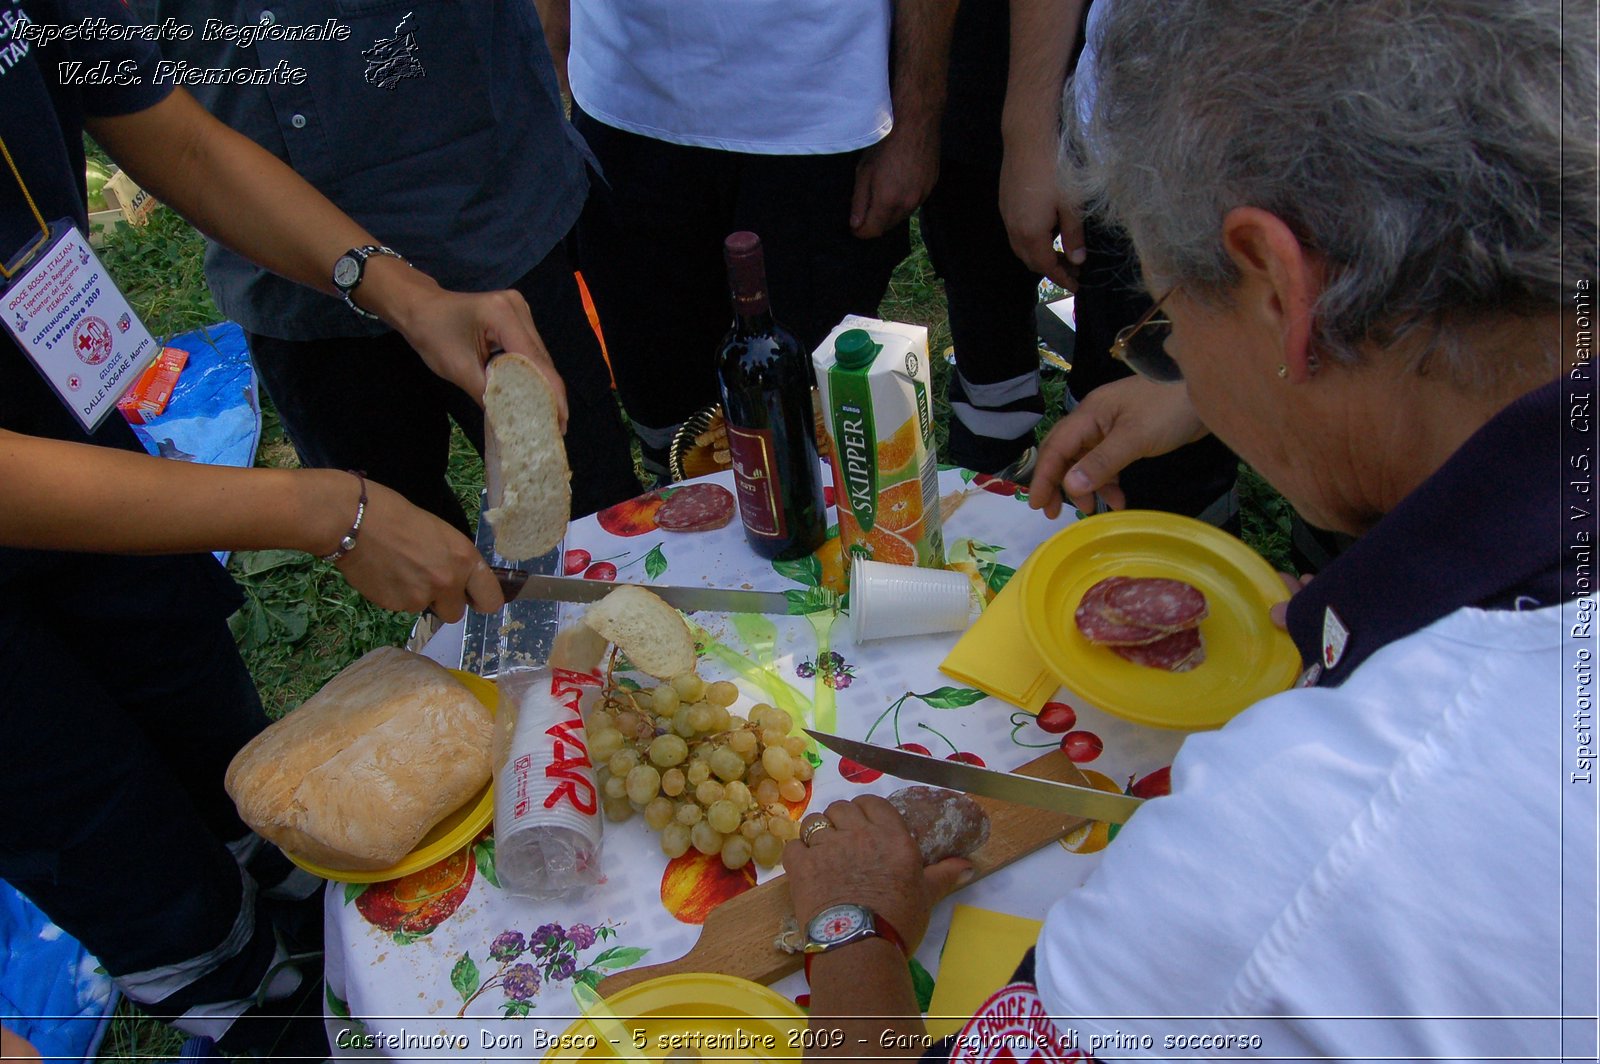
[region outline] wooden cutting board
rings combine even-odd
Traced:
[[[782,874],[718,905],[706,918],[699,939],[689,953],[676,960],[632,968],[606,977],[597,988],[605,997],[641,981],[667,975],[706,972],[726,974],[768,984],[802,967],[802,955],[779,950],[774,944],[785,919],[792,915],[787,879]],[[1008,865],[1086,823],[1086,818],[974,796],[990,818],[990,835],[984,846],[970,855],[976,874],[973,882]],[[1014,770],[1017,774],[1084,786],[1092,785],[1062,752],[1055,750]]]

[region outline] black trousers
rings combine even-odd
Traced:
[[[196,1006],[252,999],[275,958],[275,922],[313,948],[320,945],[320,899],[277,849],[261,843],[239,819],[222,783],[232,756],[268,723],[225,620],[240,601],[236,589],[209,555],[145,559],[83,554],[47,563],[0,586],[0,727],[9,753],[0,780],[0,876],[13,884],[95,955],[125,993],[155,1015],[174,1020]]]
[[[1128,376],[1132,371],[1109,356],[1117,332],[1139,319],[1151,305],[1152,299],[1142,286],[1136,254],[1127,238],[1091,217],[1085,220],[1086,259],[1080,274],[1080,286],[1075,305],[1077,332],[1073,367],[1068,379],[1072,393],[1080,398],[1104,384]],[[1238,470],[1238,458],[1213,435],[1164,455],[1136,461],[1124,469],[1118,478],[1129,507],[1157,509],[1193,516],[1199,515],[1234,487]]]
[[[303,466],[357,469],[468,533],[468,522],[445,478],[452,417],[481,454],[483,446],[483,414],[476,401],[454,385],[436,376],[397,332],[377,336],[289,342],[252,333],[248,337],[253,361]],[[527,299],[535,323],[566,386],[570,413],[566,445],[572,472],[573,516],[582,516],[640,493],[630,449],[599,345],[585,314],[566,246],[560,244],[514,286]]]
[[[597,179],[578,226],[579,260],[599,312],[622,402],[647,450],[663,451],[674,427],[698,409],[718,400],[713,358],[732,317],[721,244],[730,232],[749,229],[762,237],[774,315],[810,352],[847,313],[875,316],[893,271],[909,250],[909,223],[871,241],[851,235],[848,219],[858,153],[790,156],[747,154],[674,144],[615,129],[574,108],[573,120],[602,165],[605,179]]]
[[[939,181],[921,209],[922,235],[932,265],[943,280],[956,363],[947,392],[952,409],[945,460],[983,472],[994,472],[1009,463],[1033,442],[1035,426],[1044,413],[1035,322],[1039,278],[1013,254],[998,205],[1002,145],[1000,127],[1007,73],[1009,19],[1006,3],[960,4],[953,37]]]

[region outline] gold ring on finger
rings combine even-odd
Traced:
[[[800,838],[802,843],[809,846],[814,835],[821,830],[835,828],[832,823],[824,814],[817,814],[807,820],[809,821],[802,827]]]

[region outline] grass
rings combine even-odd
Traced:
[[[294,708],[353,660],[374,647],[403,643],[413,617],[376,608],[351,589],[332,566],[289,550],[236,553],[229,569],[244,590],[247,604],[229,621],[270,716],[276,718]],[[145,228],[112,232],[102,253],[109,269],[155,335],[165,337],[219,320],[200,269],[204,241],[170,210],[160,209]],[[879,313],[882,317],[928,325],[936,396],[943,396],[950,366],[941,355],[950,343],[942,288],[918,236],[909,258],[897,269]],[[1241,479],[1245,539],[1280,569],[1288,569],[1288,505],[1247,468]],[[98,1059],[104,1061],[173,1060],[183,1036],[123,1002]],[[476,514],[482,464],[459,432],[453,439],[449,476],[469,515]],[[281,468],[297,466],[295,455],[269,402],[263,397],[263,435],[257,465]],[[1065,382],[1059,371],[1045,372],[1045,391],[1049,412],[1040,433],[1061,413]],[[950,409],[939,397],[936,416],[940,444],[945,440]]]

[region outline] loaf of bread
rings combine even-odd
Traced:
[[[987,840],[990,826],[986,813],[971,797],[961,792],[924,786],[910,786],[894,792],[887,798],[905,820],[908,829],[918,844],[924,865],[932,864],[949,857],[964,857],[976,850]]]
[[[490,780],[493,723],[490,711],[436,662],[397,648],[379,648],[350,665],[301,706],[251,740],[231,761],[224,783],[243,820],[265,838],[300,857],[337,870],[380,870],[405,857],[435,824],[469,800]]]
[[[512,561],[541,556],[559,544],[569,523],[571,506],[570,475],[555,399],[543,375],[529,358],[509,353],[497,356],[488,364],[485,413],[488,429],[494,438],[497,468],[488,475],[492,495],[486,515],[494,530],[496,552]]]
[[[588,608],[584,616],[585,623],[621,650],[635,667],[658,679],[667,679],[695,668],[696,655],[693,637],[681,615],[659,597],[640,587],[624,584]]]

